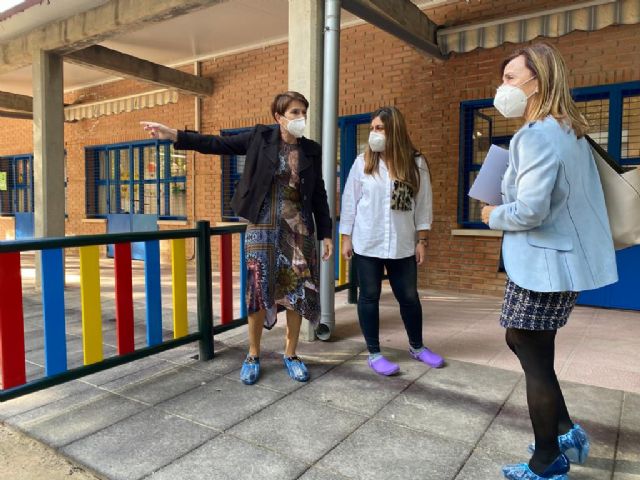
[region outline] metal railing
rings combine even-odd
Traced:
[[[3,388],[0,392],[0,402],[123,364],[195,341],[199,341],[199,355],[201,360],[211,360],[214,354],[213,335],[246,323],[246,308],[239,318],[214,327],[212,305],[213,301],[211,249],[211,236],[227,236],[245,232],[245,224],[211,228],[208,221],[199,221],[195,229],[149,232],[108,234],[26,240],[0,243],[0,288],[3,298],[0,302],[0,364]],[[20,253],[26,251],[38,251],[41,255],[44,341],[45,357],[45,377],[26,382],[26,362]],[[80,268],[82,309],[84,366],[66,369],[63,249],[80,247]],[[100,286],[95,292],[95,274],[99,275],[98,246],[116,244],[115,268],[120,267],[120,273],[116,272],[116,318],[118,341],[118,355],[102,359],[101,326],[101,315],[90,315],[91,308],[100,309]],[[162,341],[162,317],[150,302],[160,293],[159,240],[171,240],[173,249],[182,254],[172,255],[172,272],[183,272],[172,278],[172,288],[178,282],[185,284],[177,290],[185,294],[184,315],[178,319],[174,302],[174,339]],[[132,242],[145,242],[145,294],[147,305],[147,346],[136,350],[133,346],[133,326],[130,247]],[[186,321],[186,274],[184,248],[184,239],[196,238],[197,332],[186,333],[186,323],[180,328],[184,333],[176,335],[178,323]]]

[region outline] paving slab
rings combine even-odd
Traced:
[[[215,379],[203,386],[198,387],[159,404],[158,407],[166,411],[222,431],[227,429],[281,398],[283,394],[279,392],[256,385],[250,386],[245,385],[240,382],[221,377]]]
[[[517,463],[523,460],[513,455],[497,451],[492,451],[476,448],[471,455],[466,461],[463,467],[455,477],[455,480],[484,480],[493,479],[497,480],[503,478],[501,471],[500,466],[511,463]]]
[[[364,416],[349,413],[323,405],[309,402],[289,396],[274,404],[230,429],[229,433],[249,441],[268,446],[279,452],[302,460],[310,464],[316,461],[368,419]]]
[[[614,480],[636,480],[640,479],[640,395],[625,392],[623,400],[623,409],[620,421],[620,427],[617,452],[614,470]]]
[[[379,375],[372,371],[367,362],[366,353],[343,363],[296,393],[296,397],[303,398],[309,401],[318,401],[326,403],[334,407],[369,416],[374,414],[406,388],[419,377],[428,371],[429,367],[417,361],[404,359],[400,364],[401,370],[398,375],[387,377]],[[401,352],[394,351],[387,357],[394,361],[400,361]]]
[[[94,402],[101,398],[108,398],[108,392],[88,385],[87,388],[78,391],[72,395],[64,397],[31,410],[13,416],[5,420],[7,424],[17,428],[28,429],[30,424],[47,420],[65,414],[65,413],[78,408],[84,404]]]
[[[159,410],[151,408],[133,416],[129,417],[94,434],[72,443],[62,449],[62,453],[88,467],[95,472],[107,478],[117,480],[137,480],[171,463],[218,434],[218,432]],[[173,478],[185,478],[180,475]]]
[[[121,396],[148,404],[155,405],[164,401],[182,394],[200,386],[203,386],[217,378],[215,375],[197,370],[187,367],[177,367],[152,376],[144,380],[120,389],[116,392]]]
[[[8,418],[55,402],[63,398],[76,396],[78,394],[90,390],[94,390],[91,386],[76,380],[77,381],[71,381],[4,402],[0,404],[0,421]]]
[[[349,477],[346,477],[337,473],[332,472],[315,467],[312,467],[303,474],[299,479],[302,480],[349,480]]]
[[[67,410],[59,414],[41,421],[32,422],[21,427],[25,433],[53,447],[60,447],[103,429],[148,407],[141,403],[132,401],[116,395],[106,393],[106,394],[83,404],[79,407]]]
[[[153,480],[208,480],[212,479],[221,480],[290,480],[297,479],[308,467],[302,462],[279,454],[271,450],[252,443],[246,442],[231,435],[221,434],[167,467],[155,473],[149,478]]]
[[[442,480],[453,479],[468,457],[473,446],[428,433],[412,430],[402,426],[371,419],[338,445],[318,462],[318,467],[337,472],[349,478],[367,480],[375,478],[385,478],[385,480],[400,480],[413,479]]]
[[[404,391],[378,414],[379,419],[401,424],[411,428],[427,431],[458,440],[474,443],[480,438],[496,416],[522,376],[512,372],[455,361],[450,361],[448,367],[440,369],[432,369]]]

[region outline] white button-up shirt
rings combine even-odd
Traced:
[[[356,159],[350,171],[346,185],[342,195],[342,206],[340,214],[340,234],[352,236],[353,249],[357,254],[371,257],[397,259],[415,255],[416,235],[417,230],[430,230],[432,221],[432,192],[428,168],[423,157],[416,157],[420,175],[420,189],[411,201],[412,209],[408,211],[392,210],[390,206],[394,181],[390,178],[388,169],[384,160],[380,159],[378,174],[368,175],[364,173],[364,154],[360,154]]]

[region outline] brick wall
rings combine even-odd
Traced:
[[[370,112],[383,104],[395,104],[405,114],[413,141],[425,154],[430,164],[434,194],[434,223],[430,238],[428,263],[419,273],[420,286],[495,294],[502,292],[504,277],[496,272],[500,240],[496,238],[452,236],[452,230],[457,228],[459,113],[460,101],[491,97],[500,81],[498,70],[501,60],[516,47],[509,45],[452,56],[444,62],[425,57],[391,36],[369,25],[360,25],[343,30],[341,39],[339,115],[347,115]],[[207,133],[271,122],[268,110],[272,95],[287,88],[287,44],[280,44],[203,62],[202,74],[213,79],[216,93],[202,104],[202,131]],[[85,221],[85,201],[84,146],[145,139],[138,122],[142,120],[154,120],[178,127],[194,128],[194,99],[188,96],[180,96],[179,103],[64,125],[69,177],[67,234],[96,233],[105,231],[104,222]],[[636,40],[640,32],[640,25],[608,27],[593,33],[575,32],[561,38],[547,40],[563,52],[571,73],[571,86],[578,87],[636,80],[640,79],[640,48]],[[198,219],[219,221],[221,190],[219,157],[189,153],[187,188],[188,226]],[[425,11],[436,23],[450,25],[491,19],[506,14],[513,15],[572,2],[540,1],[471,1],[467,4],[444,5]],[[0,155],[31,152],[31,121],[0,119]],[[70,103],[100,100],[153,89],[134,81],[120,81],[68,94],[65,100]],[[6,238],[7,221],[0,223],[0,238]],[[214,268],[218,261],[216,241],[214,241]],[[173,227],[163,223],[162,229]]]

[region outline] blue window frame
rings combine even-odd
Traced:
[[[231,200],[238,182],[244,170],[245,160],[245,155],[223,155],[221,158],[222,177],[221,200],[222,210],[221,214],[223,221],[238,221],[239,219],[235,214],[231,206]],[[225,130],[220,131],[222,136],[233,135],[249,131],[253,128],[251,127]]]
[[[103,217],[109,214],[156,214],[163,219],[186,219],[186,186],[187,158],[185,153],[174,150],[172,142],[164,140],[148,140],[125,143],[85,147],[86,183],[86,212],[88,216]]]
[[[34,209],[33,155],[31,154],[16,155],[0,157],[0,174],[3,178],[2,185],[3,189],[0,189],[0,215],[12,215],[16,213],[32,213]]]
[[[640,82],[623,83],[573,89],[572,94],[582,112],[590,124],[590,136],[599,143],[622,165],[640,165]],[[480,220],[481,203],[469,198],[467,193],[479,170],[491,144],[495,144],[507,148],[513,135],[522,126],[518,119],[505,119],[493,108],[493,99],[481,99],[461,102],[460,111],[459,182],[458,223],[466,228],[488,228]]]

